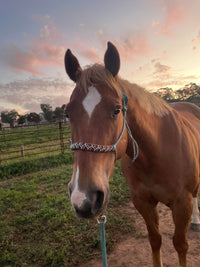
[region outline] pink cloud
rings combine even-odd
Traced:
[[[164,0],[162,3],[163,4],[165,4],[162,6],[160,1],[156,1],[156,5],[163,10],[164,8],[165,12],[165,15],[163,21],[164,22],[157,22],[153,21],[152,24],[152,28],[153,26],[156,30],[155,33],[158,34],[162,35],[171,36],[173,35],[173,31],[175,27],[183,21],[184,17],[185,9],[183,4],[184,3],[179,0]]]
[[[93,40],[86,40],[72,45],[73,47],[73,51],[81,55],[93,63],[98,62],[103,63],[103,58],[106,47],[107,42],[110,41],[116,46],[120,54],[121,59],[125,62],[130,62],[137,56],[143,56],[148,55],[151,51],[152,53],[153,49],[148,40],[148,36],[144,30],[134,32],[121,38],[121,40],[112,40],[108,34],[105,34],[102,30],[98,30],[100,31],[97,31],[98,42],[97,47],[89,45],[91,44]]]
[[[145,32],[143,31],[139,31],[141,32],[137,32],[130,36],[129,36],[126,38],[121,42],[114,42],[118,48],[122,59],[127,62],[132,61],[134,57],[139,56],[143,56],[148,55],[151,51],[152,53],[153,49],[148,40],[148,38]]]
[[[99,56],[99,50],[97,48],[93,47],[91,47],[87,46],[87,42],[83,42],[75,44],[75,48],[74,49],[81,55],[93,63],[97,62],[101,62],[103,57]]]
[[[199,52],[200,48],[200,31],[197,36],[197,37],[192,40],[192,43],[194,43],[193,50],[196,51],[198,50]]]
[[[33,40],[32,45],[31,43],[31,48],[35,55],[52,63],[52,65],[63,66],[63,61],[64,55],[66,50],[64,46],[54,45],[47,42],[45,42],[38,40]]]
[[[29,42],[25,48],[20,48],[16,45],[11,44],[4,48],[4,53],[2,53],[1,58],[5,65],[9,66],[11,69],[17,73],[23,72],[27,72],[33,74],[42,75],[46,75],[41,69],[42,67],[61,66],[63,67],[63,60],[65,51],[65,47],[60,44],[63,38],[61,33],[59,29],[57,28],[51,23],[50,25],[46,24],[42,27],[40,31],[40,35],[36,38],[29,40]]]
[[[200,32],[197,37],[192,40],[192,42],[200,41]]]
[[[156,27],[154,26],[161,24],[157,21],[153,21],[152,23],[152,27]]]
[[[3,62],[17,73],[20,72],[24,71],[32,73],[32,74],[36,74],[43,75],[43,73],[38,70],[37,67],[41,62],[41,58],[40,61],[34,56],[31,51],[24,51],[17,47],[18,46],[11,45],[5,48],[4,49],[3,58]]]
[[[44,75],[44,72],[40,71],[39,69],[40,67],[49,66],[63,66],[63,63],[57,59],[61,59],[61,54],[62,54],[64,58],[64,49],[63,47],[59,47],[53,46],[46,44],[39,44],[35,45],[35,43],[33,46],[28,48],[27,50],[23,50],[18,47],[14,45],[10,45],[5,48],[4,49],[4,54],[2,55],[4,63],[12,69],[17,73],[23,72],[23,71],[31,73],[31,74]]]

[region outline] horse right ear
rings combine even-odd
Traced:
[[[117,48],[110,42],[108,42],[108,44],[106,52],[104,56],[104,60],[105,68],[108,69],[113,76],[114,77],[116,77],[119,71],[120,67],[120,57]]]
[[[81,71],[81,68],[79,63],[77,59],[72,53],[70,49],[69,48],[66,52],[64,62],[65,60],[65,68],[67,73],[71,80],[73,80],[75,83],[77,80],[77,75],[78,71]]]

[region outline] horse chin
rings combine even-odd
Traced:
[[[94,220],[99,218],[99,216],[104,215],[106,213],[107,205],[105,205],[105,206],[98,210],[92,209],[92,212],[88,212],[88,213],[85,212],[83,213],[79,211],[80,212],[76,212],[76,209],[75,212],[76,216],[82,219],[94,219]]]

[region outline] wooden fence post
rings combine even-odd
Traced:
[[[60,138],[60,143],[61,151],[63,154],[64,150],[64,146],[63,131],[62,123],[60,120],[59,124],[59,128]]]
[[[25,145],[21,144],[21,157],[24,157],[24,146]]]

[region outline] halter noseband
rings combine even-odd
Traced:
[[[121,85],[120,87],[121,91],[123,95],[122,103],[123,107],[122,112],[123,110],[123,125],[121,133],[115,144],[109,145],[102,145],[86,143],[78,142],[80,143],[74,143],[71,141],[70,149],[73,151],[78,150],[94,152],[104,152],[102,153],[109,152],[114,152],[115,154],[115,160],[117,160],[117,151],[116,147],[120,140],[124,132],[125,127],[126,125],[127,132],[130,138],[131,138],[133,149],[133,158],[130,165],[135,161],[139,154],[139,149],[138,145],[136,141],[133,137],[126,118],[126,114],[128,107],[128,97],[123,91]]]

